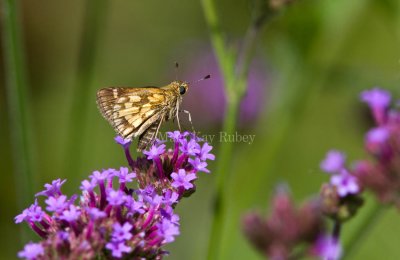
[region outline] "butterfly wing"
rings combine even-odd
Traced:
[[[148,145],[152,144],[152,143],[157,135],[159,129],[162,123],[162,120],[158,120],[148,127],[139,137],[137,148],[138,153],[139,152],[147,148]]]
[[[151,126],[162,119],[166,112],[165,108],[166,100],[165,90],[156,87],[136,88],[114,88],[112,87],[100,89],[97,93],[97,102],[99,109],[103,116],[113,127],[119,135],[126,139],[131,139],[141,135]]]

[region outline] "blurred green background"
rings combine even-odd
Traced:
[[[318,192],[320,186],[328,177],[319,171],[319,163],[329,148],[343,149],[351,160],[365,156],[362,145],[364,133],[371,125],[366,107],[358,99],[359,92],[377,85],[392,90],[393,96],[400,97],[400,2],[396,0],[299,0],[277,16],[264,27],[256,51],[256,59],[264,64],[258,71],[266,77],[258,118],[237,131],[243,134],[256,134],[255,142],[251,144],[236,143],[230,175],[226,182],[229,192],[228,213],[226,217],[221,259],[260,259],[240,233],[240,216],[248,210],[257,208],[265,212],[275,184],[287,181],[297,202]],[[95,100],[96,89],[107,86],[127,86],[164,85],[175,79],[174,62],[179,60],[178,78],[194,80],[209,73],[208,63],[196,64],[205,55],[212,56],[207,25],[204,20],[200,1],[137,1],[119,0],[81,1],[27,0],[19,2],[23,41],[27,63],[29,130],[33,163],[31,169],[35,184],[34,192],[40,191],[43,184],[57,178],[68,179],[62,190],[69,195],[78,192],[79,183],[94,170],[127,164],[120,148],[113,142],[114,132],[97,111]],[[20,238],[21,226],[13,224],[13,218],[23,209],[18,207],[17,196],[22,190],[14,176],[15,168],[12,158],[12,144],[5,84],[4,51],[1,51],[0,78],[0,142],[1,174],[0,259],[13,259],[21,248]],[[215,175],[202,174],[199,179],[196,193],[177,206],[181,219],[181,234],[169,248],[171,254],[169,259],[206,259]],[[398,211],[389,208],[370,228],[368,236],[358,238],[362,242],[349,259],[399,259],[400,224]],[[227,39],[235,47],[241,40],[250,20],[251,0],[217,1],[218,15]],[[194,112],[193,125],[205,134],[218,134],[220,123],[204,123],[199,117],[207,117],[207,113],[200,113],[207,100],[192,98],[184,106]],[[343,227],[344,242],[362,221],[373,198],[369,198],[366,207],[361,209],[358,216]],[[97,28],[86,27],[93,17]],[[213,142],[214,152],[218,151],[219,142]],[[177,128],[169,122],[164,129]],[[208,95],[213,96],[213,91],[208,89]]]

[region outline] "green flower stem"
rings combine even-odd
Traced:
[[[95,97],[92,88],[92,83],[94,72],[94,67],[100,35],[104,27],[106,12],[107,12],[108,0],[86,0],[86,12],[84,22],[79,56],[78,73],[77,83],[74,90],[73,95],[69,127],[69,132],[66,157],[66,172],[72,172],[79,171],[82,161],[82,157],[83,149],[81,149],[82,144],[87,136],[87,118],[89,107],[93,105],[93,101]]]
[[[14,168],[15,188],[18,207],[20,210],[26,207],[30,204],[33,194],[34,187],[33,176],[33,171],[32,148],[30,140],[31,128],[29,112],[30,110],[28,100],[24,53],[22,45],[20,24],[18,14],[18,1],[12,0],[3,0],[1,10],[3,18],[2,25],[3,43],[3,52],[5,60],[5,66],[6,86],[9,121]],[[22,239],[26,239],[28,235],[23,233]]]
[[[236,126],[240,102],[246,92],[247,86],[247,78],[249,67],[253,53],[257,36],[261,23],[256,26],[252,24],[249,28],[244,39],[243,47],[238,55],[227,48],[223,36],[219,23],[214,0],[203,0],[202,3],[206,21],[210,29],[212,45],[218,61],[225,83],[225,92],[227,99],[226,115],[224,119],[223,131],[228,134],[234,133]],[[221,144],[218,156],[218,162],[216,172],[216,191],[214,199],[213,217],[208,252],[208,259],[218,259],[222,236],[224,227],[223,223],[226,215],[226,194],[227,190],[225,184],[229,174],[233,151],[233,144],[228,142]]]
[[[344,248],[342,258],[342,260],[349,259],[353,259],[353,253],[356,252],[360,245],[362,245],[365,240],[370,232],[378,221],[384,214],[385,210],[388,207],[374,200],[374,204],[369,207],[368,213],[364,216],[363,220],[360,225],[357,226],[356,230],[352,232],[350,238],[345,241]]]

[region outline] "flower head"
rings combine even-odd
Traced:
[[[242,224],[244,233],[252,245],[260,252],[272,259],[289,259],[292,252],[297,244],[301,244],[306,243],[310,248],[317,239],[319,234],[323,229],[322,215],[317,203],[314,201],[309,201],[299,207],[295,206],[286,190],[280,189],[273,198],[271,212],[269,216],[265,217],[255,212],[251,212],[245,215]]]
[[[193,182],[197,177],[197,170],[189,163],[189,159],[200,158],[200,145],[195,137],[186,133],[172,133],[175,139],[174,150],[166,150],[166,144],[155,144],[146,154],[146,158],[141,157],[134,161],[129,157],[128,162],[132,169],[122,167],[118,170],[110,169],[95,171],[89,176],[89,180],[82,181],[80,188],[82,192],[76,204],[77,195],[67,196],[61,193],[60,187],[66,181],[56,180],[45,186],[46,190],[37,194],[47,196],[44,202],[46,206],[44,211],[37,201],[14,218],[16,223],[26,222],[44,241],[37,244],[28,243],[18,256],[29,259],[45,258],[60,259],[74,259],[119,258],[134,259],[138,258],[159,259],[167,252],[162,248],[165,244],[173,242],[179,231],[179,216],[173,212],[175,207],[184,196],[188,197],[195,189]],[[180,146],[184,138],[188,144],[186,152],[181,151]],[[123,143],[125,156],[130,156],[128,143]],[[210,159],[209,150],[206,146],[204,160]],[[130,187],[135,181],[138,186]]]

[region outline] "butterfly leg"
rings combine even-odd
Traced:
[[[178,125],[179,131],[182,132],[179,118],[179,110],[180,112],[179,107],[179,103],[177,103],[176,116],[177,121]]]
[[[192,121],[191,117],[191,113],[189,111],[185,110],[181,110],[178,112],[183,112],[187,114],[188,115],[188,119],[190,123],[192,130],[193,133],[195,133],[195,131]]]
[[[158,125],[154,136],[155,136],[156,139],[158,134],[158,133],[161,126],[164,120],[164,115],[163,115],[160,120],[159,124]]]

